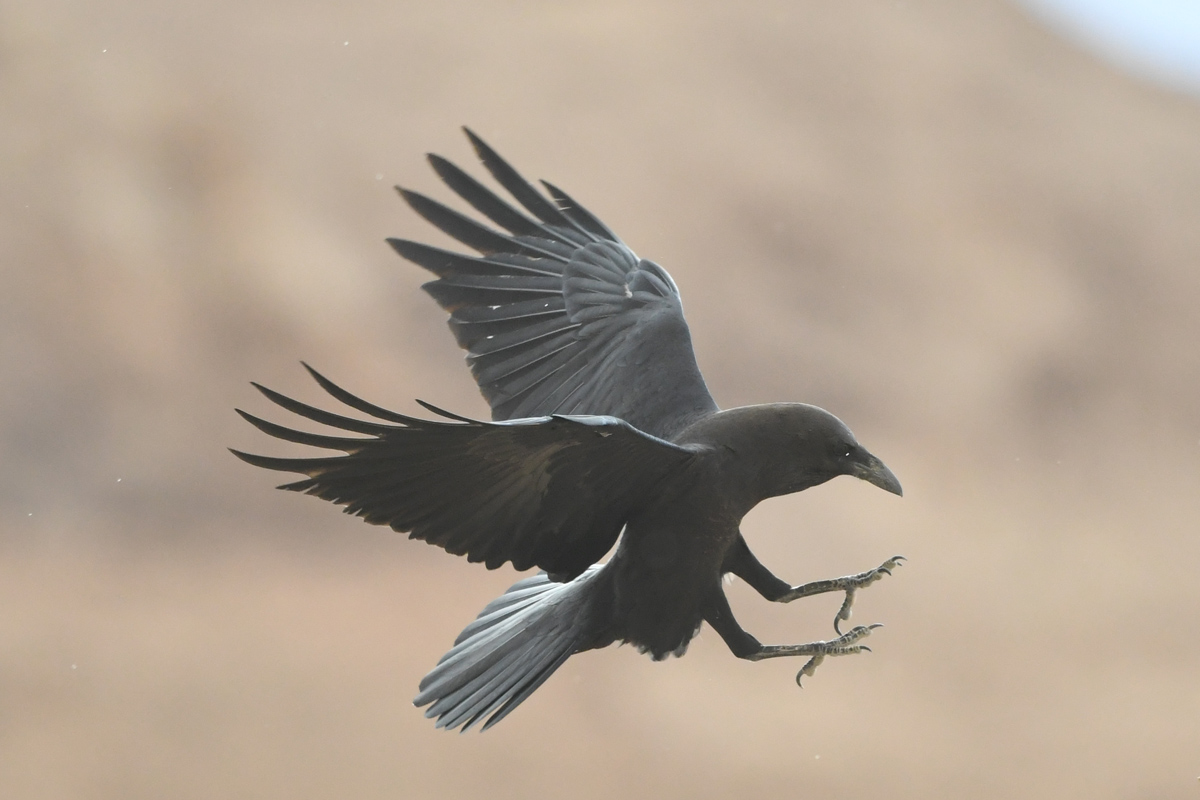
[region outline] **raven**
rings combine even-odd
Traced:
[[[449,324],[492,411],[493,422],[470,419],[420,402],[440,420],[414,418],[367,403],[305,365],[318,384],[338,401],[372,419],[330,413],[254,384],[269,400],[302,417],[359,436],[317,435],[283,427],[239,410],[241,416],[271,437],[346,453],[334,457],[277,458],[232,451],[249,464],[307,476],[278,488],[324,497],[373,524],[385,525],[494,569],[509,561],[518,570],[541,569],[486,606],[424,680],[414,703],[442,727],[467,729],[485,718],[484,730],[506,717],[573,654],[622,641],[657,659],[682,655],[703,621],[710,624],[739,659],[808,656],[797,682],[826,658],[870,649],[860,643],[876,625],[841,631],[858,590],[891,573],[903,556],[856,575],[793,586],[773,574],[754,557],[738,528],[742,517],[765,498],[801,491],[842,475],[852,475],[900,496],[898,478],[833,415],[812,405],[791,402],[719,410],[698,369],[676,284],[661,266],[640,258],[600,220],[551,183],[539,192],[473,132],[463,128],[485,168],[522,208],[522,212],[454,164],[432,153],[428,161],[447,186],[502,232],[414,191],[396,188],[418,215],[481,255],[470,256],[403,239],[387,240],[401,256],[438,276],[423,287],[450,315]],[[845,593],[834,621],[835,639],[795,645],[764,645],[735,622],[721,582],[728,572],[740,577],[769,601],[784,602],[827,592]],[[620,540],[610,561],[599,561]]]

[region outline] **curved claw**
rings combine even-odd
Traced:
[[[812,676],[815,672],[816,667],[820,665],[824,659],[824,655],[816,655],[811,658],[798,672],[796,676],[796,683],[799,688],[804,688],[801,681],[804,676]]]
[[[872,631],[879,627],[883,627],[883,623],[874,623],[869,625],[863,625],[857,626],[836,641],[841,644],[850,645],[870,635]]]
[[[836,633],[841,637],[840,622],[847,621],[852,617],[852,606],[855,599],[855,590],[852,588],[846,591],[845,598],[841,607],[835,616],[834,623],[834,628]]]
[[[880,573],[889,575],[892,575],[892,570],[901,566],[907,559],[903,556],[893,556],[878,567],[874,572],[878,574]]]

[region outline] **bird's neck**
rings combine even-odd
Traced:
[[[824,480],[807,481],[797,470],[791,440],[795,438],[790,423],[791,404],[771,404],[728,409],[705,417],[689,426],[674,441],[679,444],[696,444],[708,448],[715,467],[720,473],[722,492],[731,504],[737,506],[743,515],[764,499],[801,490]]]

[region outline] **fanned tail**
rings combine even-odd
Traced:
[[[487,716],[483,731],[500,721],[531,694],[572,654],[591,646],[603,624],[590,600],[601,565],[594,565],[569,583],[555,583],[544,572],[516,583],[504,594],[487,605],[477,618],[461,632],[452,648],[421,682],[414,706],[427,706],[425,717],[437,718],[437,727],[451,729],[462,726],[463,732]]]

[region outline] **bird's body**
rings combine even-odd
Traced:
[[[740,521],[753,507],[768,497],[788,493],[827,479],[824,472],[800,476],[763,468],[791,466],[792,460],[760,458],[770,448],[784,449],[789,443],[778,435],[790,423],[802,425],[819,410],[798,403],[730,409],[705,416],[681,432],[675,442],[697,449],[694,459],[683,469],[672,473],[646,508],[628,519],[625,535],[612,559],[604,568],[613,596],[613,639],[631,643],[660,660],[670,654],[681,655],[703,620],[706,601],[720,593],[722,577],[733,569],[729,553],[740,540]]]
[[[596,591],[610,593],[611,616],[607,639],[632,644],[656,659],[682,654],[702,623],[705,599],[720,587],[726,553],[738,535],[739,512],[720,489],[726,453],[706,452],[666,484],[653,503],[630,519],[617,550],[601,571]]]
[[[483,423],[426,406],[448,421],[421,420],[378,408],[311,372],[333,397],[376,420],[345,417],[302,404],[259,386],[270,400],[301,416],[366,438],[322,436],[295,431],[243,413],[257,427],[278,438],[343,451],[347,456],[287,459],[237,454],[249,463],[308,476],[281,488],[310,493],[346,506],[346,510],[493,567],[506,563],[543,569],[488,605],[423,682],[416,701],[444,727],[492,725],[516,707],[570,655],[616,642],[630,643],[657,659],[681,654],[706,620],[740,658],[807,655],[806,675],[826,656],[858,652],[871,628],[859,627],[829,642],[764,646],[734,622],[721,584],[724,574],[737,574],[769,600],[784,602],[832,590],[846,593],[834,625],[848,618],[855,591],[887,573],[900,558],[858,575],[794,587],[775,577],[754,558],[739,530],[741,518],[759,502],[849,474],[899,495],[899,482],[836,417],[812,405],[785,403],[719,410],[699,373],[675,283],[659,265],[640,259],[605,226],[559,189],[544,183],[553,203],[535,190],[489,147],[467,131],[487,169],[531,215],[521,213],[449,162],[431,155],[434,170],[470,205],[509,233],[503,234],[421,195],[401,189],[410,206],[436,226],[482,254],[475,258],[405,240],[388,240],[401,255],[439,276],[424,287],[451,315],[450,324],[496,420]],[[598,562],[620,540],[610,561]]]

